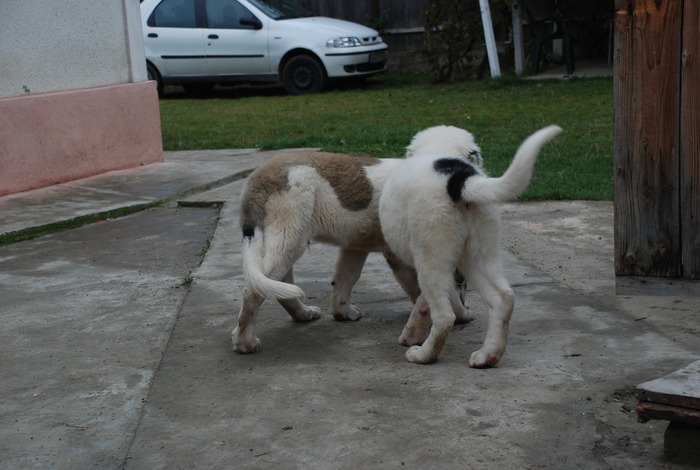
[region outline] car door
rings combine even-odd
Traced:
[[[212,75],[250,75],[270,73],[270,64],[268,51],[267,32],[262,23],[256,16],[236,0],[205,0],[206,24],[207,28],[204,33],[205,47],[209,72]]]
[[[167,76],[180,76],[207,75],[205,44],[203,36],[205,30],[198,28],[195,4],[196,0],[163,0],[153,11],[147,22],[147,30],[145,34],[145,46],[156,59],[162,75]]]

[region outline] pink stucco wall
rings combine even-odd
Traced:
[[[121,169],[162,161],[163,155],[158,98],[154,82],[145,81],[103,87],[47,93],[0,99],[0,195],[8,194],[81,178],[116,169]]]

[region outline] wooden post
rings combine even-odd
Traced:
[[[680,147],[682,158],[680,171],[681,185],[681,205],[682,255],[685,279],[700,279],[700,3],[696,0],[684,0],[681,68],[682,74]]]
[[[679,138],[681,107],[681,79],[680,70],[682,19],[683,1],[631,0],[616,0],[615,39],[614,117],[615,209],[615,271],[618,276],[682,277],[681,248],[681,215],[679,173],[680,169]],[[689,85],[697,92],[697,84]],[[684,3],[696,3],[692,0]]]
[[[523,39],[522,16],[522,8],[520,0],[514,0],[512,6],[512,22],[513,36],[514,58],[514,64],[515,74],[519,76],[523,74],[524,70],[524,54]]]
[[[500,77],[501,74],[495,39],[490,12],[490,8],[488,0],[480,0],[480,4],[483,28],[484,32],[487,51],[491,75],[492,78]]]

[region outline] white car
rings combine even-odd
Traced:
[[[388,47],[376,31],[358,24],[330,18],[314,16],[281,0],[143,0],[141,10],[148,75],[150,79],[157,81],[160,94],[165,84],[180,84],[190,91],[211,89],[216,83],[247,82],[273,82],[282,81],[287,92],[293,95],[320,92],[328,79],[363,77],[386,70]]]

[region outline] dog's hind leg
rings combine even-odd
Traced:
[[[237,323],[237,327],[233,330],[232,335],[233,348],[236,352],[243,353],[251,353],[259,351],[261,346],[261,342],[255,335],[255,326],[257,314],[260,307],[265,298],[257,294],[247,287],[243,291],[243,300]]]
[[[334,318],[339,321],[355,321],[361,318],[361,313],[355,306],[351,305],[350,300],[353,287],[359,279],[365,262],[369,252],[343,248],[340,251],[332,283],[333,289],[331,304]]]
[[[278,301],[282,306],[290,315],[294,321],[305,322],[315,320],[321,317],[321,310],[319,307],[306,305],[298,299],[278,299]],[[282,279],[283,282],[294,284],[293,270],[291,268]]]
[[[468,278],[470,283],[480,295],[487,308],[489,317],[486,337],[482,348],[472,354],[469,361],[471,367],[480,368],[494,366],[500,359],[505,351],[507,340],[509,322],[514,308],[514,294],[504,277],[500,273],[500,268],[494,265],[489,265]]]

